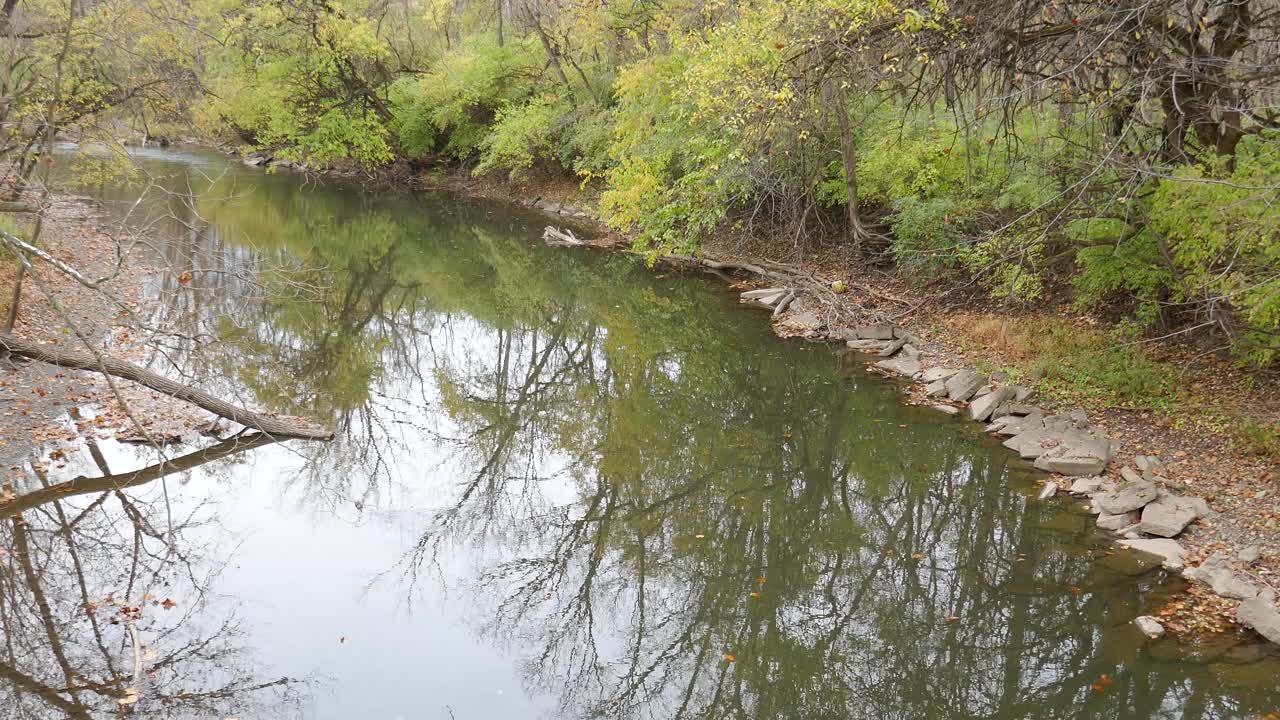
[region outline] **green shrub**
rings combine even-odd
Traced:
[[[499,110],[496,122],[480,143],[480,162],[474,172],[480,174],[504,169],[512,179],[519,179],[537,161],[554,157],[570,107],[556,96],[548,95],[535,98],[521,105],[511,105]]]
[[[393,95],[394,128],[399,146],[412,155],[420,156],[435,152],[457,159],[471,158],[480,153],[486,136],[503,108],[519,105],[538,92],[542,66],[541,51],[532,37],[500,46],[486,39],[477,38],[463,48],[446,53],[436,69],[420,79],[401,83]]]

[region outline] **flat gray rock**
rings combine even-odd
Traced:
[[[1001,419],[1001,424],[995,431],[1004,436],[1017,436],[1021,434],[1044,429],[1043,414],[1032,414],[1023,416],[1012,415]],[[1006,442],[1007,447],[1015,449]]]
[[[1105,492],[1095,497],[1095,504],[1103,512],[1109,514],[1122,514],[1137,510],[1156,500],[1158,496],[1158,491],[1154,485],[1145,481],[1124,483],[1109,492]]]
[[[1105,483],[1105,478],[1095,476],[1076,479],[1070,487],[1069,492],[1074,495],[1090,495],[1100,491],[1103,487]]]
[[[1237,611],[1237,619],[1239,623],[1254,630],[1268,640],[1274,643],[1280,643],[1280,610],[1275,605],[1275,599],[1274,592],[1268,590],[1251,599],[1241,603]]]
[[[886,347],[886,341],[854,339],[846,341],[846,346],[851,349],[868,352],[878,352],[882,350]]]
[[[1122,531],[1136,524],[1139,519],[1136,513],[1109,514],[1104,513],[1099,515],[1096,522],[1098,527],[1109,530],[1116,531]]]
[[[1102,471],[1113,454],[1110,439],[1086,431],[1073,429],[1059,432],[1041,440],[1041,446],[1045,450],[1036,457],[1035,467],[1047,471],[1069,476],[1096,475]]]
[[[890,372],[907,377],[911,377],[920,371],[921,367],[920,361],[914,358],[902,356],[875,362],[875,366]]]
[[[1011,388],[1001,387],[972,401],[969,408],[970,418],[976,421],[986,421],[994,412],[1012,393]]]
[[[1013,385],[1011,386],[1014,390],[1014,400],[1018,403],[1023,403],[1033,395],[1035,391],[1031,388],[1023,385]]]
[[[959,369],[946,368],[942,367],[932,367],[922,371],[921,375],[919,379],[923,382],[928,383],[933,383],[940,380],[944,381],[952,377],[960,371]]]
[[[766,288],[764,289],[757,289],[746,291],[741,294],[741,298],[749,300],[760,299],[777,295],[782,295],[788,292],[786,288]]]
[[[891,357],[906,346],[908,342],[906,338],[900,338],[892,342],[879,352],[879,356],[886,358]]]
[[[936,380],[928,385],[925,389],[925,392],[928,397],[940,397],[947,394],[946,385],[946,380]]]
[[[1174,537],[1181,533],[1190,523],[1200,516],[1197,506],[1183,498],[1173,495],[1165,495],[1146,505],[1142,510],[1140,532],[1161,537]],[[1145,481],[1133,481],[1140,483]]]
[[[1047,482],[1038,494],[1037,499],[1041,501],[1047,500],[1055,496],[1058,491],[1058,487],[1056,483],[1052,482]]]
[[[895,327],[889,323],[878,323],[878,324],[859,326],[854,328],[852,332],[853,338],[860,339],[867,339],[891,341],[895,339]]]
[[[1217,571],[1211,579],[1210,586],[1215,593],[1226,598],[1245,600],[1250,600],[1258,596],[1260,589],[1247,576],[1228,569]]]
[[[956,401],[967,401],[986,383],[986,379],[978,373],[972,370],[963,370],[947,380],[946,384],[949,399]]]
[[[1162,539],[1130,539],[1122,540],[1118,543],[1123,547],[1158,557],[1161,559],[1163,567],[1170,570],[1177,571],[1182,569],[1186,552],[1176,540]]]
[[[1237,560],[1245,565],[1249,565],[1258,561],[1261,557],[1261,551],[1260,547],[1255,545],[1243,548],[1237,553]]]
[[[930,407],[936,410],[951,415],[955,415],[961,411],[954,406],[942,404],[935,404]]]
[[[1156,618],[1149,616],[1140,616],[1134,619],[1134,623],[1142,634],[1151,639],[1156,639],[1164,635],[1165,629],[1161,623]]]

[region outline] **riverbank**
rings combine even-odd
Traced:
[[[93,279],[107,278],[91,290],[45,264],[36,264],[24,281],[14,335],[54,349],[84,351],[87,343],[116,357],[145,364],[151,352],[145,319],[149,305],[142,288],[160,269],[148,247],[107,220],[90,200],[69,195],[53,195],[43,223],[40,245],[53,256]],[[0,365],[0,479],[6,487],[24,472],[24,465],[32,461],[32,447],[47,446],[53,463],[59,462],[59,444],[110,436],[123,441],[168,443],[198,433],[214,417],[168,396],[128,382],[108,383],[104,378],[36,362],[8,359]],[[0,263],[0,286],[5,288],[4,310],[6,314],[16,263]]]
[[[1160,554],[1166,568],[1198,584],[1185,600],[1157,610],[1170,630],[1192,637],[1240,621],[1280,644],[1280,456],[1280,389],[1272,378],[1240,369],[1219,353],[1191,342],[1155,345],[1137,337],[1121,340],[1105,320],[1078,313],[1065,304],[993,313],[985,296],[952,286],[917,284],[890,270],[869,268],[840,246],[807,253],[756,238],[727,235],[705,246],[699,256],[763,271],[782,266],[806,287],[754,272],[728,280],[734,290],[757,290],[743,300],[772,311],[771,326],[780,337],[844,343],[873,370],[905,380],[904,401],[991,423],[989,431],[1003,439],[1017,426],[1001,427],[1002,406],[1019,405],[1013,419],[1074,418],[1072,428],[1108,442],[1104,458],[1084,458],[1069,475],[1071,464],[1040,460],[1044,448],[1021,453],[1047,471],[1043,498],[1073,492],[1099,522],[1099,532],[1124,545]],[[592,223],[597,233],[588,244],[613,250],[630,248],[630,240],[594,221],[594,197],[575,182],[560,178],[520,186],[456,172],[430,174],[419,179],[422,185],[530,207],[546,214],[550,225]],[[980,378],[969,392],[928,392],[963,371]],[[1151,497],[1107,506],[1106,493],[1134,494]],[[708,270],[686,261],[682,267]]]

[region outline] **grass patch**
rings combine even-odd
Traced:
[[[1280,423],[1270,423],[1247,418],[1240,418],[1235,428],[1235,433],[1243,450],[1258,456],[1275,460],[1280,460]]]
[[[956,317],[947,323],[970,349],[993,354],[1008,365],[1001,367],[1013,380],[1033,385],[1044,394],[1056,399],[1113,407],[1146,408],[1163,411],[1172,408],[1179,396],[1176,382],[1177,368],[1149,358],[1122,329],[1103,331],[1066,319],[1051,317],[1001,317],[982,315]]]

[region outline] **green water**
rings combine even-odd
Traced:
[[[168,451],[175,455],[214,447],[161,479],[126,475],[159,460],[156,451],[102,441],[24,469],[19,496],[79,475],[115,474],[118,481],[32,496],[22,521],[4,524],[0,608],[6,643],[0,669],[0,704],[15,718],[336,718],[499,720],[531,718],[1242,718],[1280,710],[1280,656],[1241,633],[1198,646],[1143,642],[1129,623],[1178,589],[1156,568],[1108,551],[1082,512],[1067,501],[1034,502],[1035,474],[967,423],[901,404],[901,391],[828,346],[786,343],[772,337],[764,314],[738,307],[722,286],[699,277],[658,275],[621,256],[540,246],[541,216],[437,194],[375,192],[254,170],[206,153],[148,152],[136,156],[155,186],[136,204],[141,186],[81,188],[147,235],[165,270],[150,282],[147,321],[168,334],[152,366],[257,407],[318,418],[339,430],[333,444],[217,445],[210,438]]]

